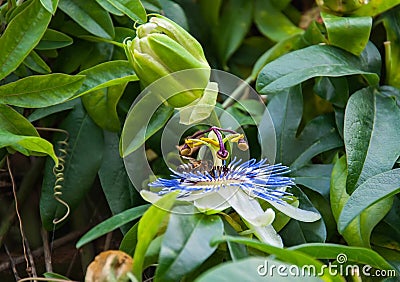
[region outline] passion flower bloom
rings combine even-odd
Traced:
[[[210,75],[210,67],[205,57],[202,47],[199,42],[181,27],[172,21],[160,15],[154,15],[149,22],[139,26],[136,31],[137,35],[134,39],[125,41],[126,52],[138,77],[143,85],[147,86],[161,78],[165,77],[169,78],[160,83],[158,94],[166,99],[172,107],[182,107],[187,105],[201,97],[208,84]],[[169,76],[170,74],[188,69],[195,70],[192,72],[188,72],[182,76],[176,75]],[[170,94],[177,94],[172,97]]]
[[[154,202],[165,194],[178,191],[178,200],[193,202],[196,207],[202,212],[209,213],[221,212],[230,206],[237,212],[255,235],[262,241],[275,246],[283,246],[282,240],[271,225],[275,217],[275,212],[271,209],[263,210],[258,199],[264,200],[281,212],[294,219],[306,222],[312,222],[320,219],[320,215],[314,212],[303,210],[291,205],[286,201],[292,197],[291,193],[287,192],[287,188],[295,184],[293,179],[284,175],[289,172],[289,168],[280,164],[270,165],[264,158],[258,162],[254,159],[244,162],[234,159],[227,165],[215,165],[209,170],[195,169],[197,170],[184,169],[180,172],[171,169],[172,173],[171,179],[160,178],[148,184],[155,192],[142,190],[141,194],[147,201]],[[208,138],[198,139],[203,141],[208,139],[216,141],[210,133]],[[209,130],[213,133],[218,130],[214,127]],[[238,135],[239,139],[243,144],[243,139]],[[220,151],[225,149],[219,147]],[[214,146],[213,142],[208,142]]]

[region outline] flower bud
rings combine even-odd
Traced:
[[[151,92],[159,95],[163,98],[167,100],[170,105],[174,107],[182,107],[187,105],[201,97],[208,83],[210,75],[210,68],[206,59],[200,43],[181,27],[172,21],[160,15],[156,15],[150,19],[148,23],[142,25],[137,28],[137,36],[131,41],[126,42],[128,58],[132,61],[135,72],[144,86],[147,86],[161,78],[166,78],[158,85],[154,84],[155,89],[151,88]],[[184,72],[182,76],[169,74],[188,69],[195,71],[191,72]]]

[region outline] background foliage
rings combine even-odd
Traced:
[[[339,6],[319,7],[313,1],[239,0],[188,1],[182,0],[35,0],[19,1],[0,1],[0,166],[6,170],[1,172],[0,243],[16,253],[21,251],[21,240],[13,223],[15,211],[6,162],[8,156],[18,184],[17,195],[27,239],[32,249],[41,246],[40,227],[52,232],[54,240],[77,231],[79,236],[96,223],[103,222],[80,239],[77,246],[84,248],[81,257],[82,269],[72,262],[69,271],[54,249],[54,271],[79,280],[87,265],[101,249],[100,244],[125,251],[134,258],[133,272],[138,280],[149,275],[156,281],[250,281],[258,281],[256,267],[266,259],[299,266],[310,264],[318,267],[335,259],[338,253],[346,253],[349,263],[368,264],[377,269],[400,269],[400,167],[400,71],[400,0],[372,0],[356,9]],[[146,23],[148,13],[161,13],[187,29],[202,44],[211,67],[235,74],[253,85],[265,101],[274,123],[277,140],[276,162],[289,166],[298,186],[295,193],[304,209],[318,209],[324,219],[314,223],[302,223],[279,215],[274,223],[287,248],[279,249],[239,235],[243,224],[234,212],[212,216],[198,215],[187,217],[161,212],[153,206],[147,207],[130,182],[118,150],[122,124],[132,102],[141,90],[140,83],[124,53],[123,39],[135,36],[134,23]],[[53,198],[55,177],[52,170],[66,133],[61,131],[53,132],[49,128],[68,131],[68,153],[65,159],[62,197],[72,209],[69,221],[55,226],[52,219],[62,217],[66,209]],[[255,125],[238,105],[226,105],[219,100],[217,105],[234,114],[244,127],[254,157],[258,157]],[[152,168],[158,175],[169,175],[168,170],[159,155],[158,141],[160,137],[156,130],[151,130],[146,143]],[[169,119],[172,111],[163,111],[153,121],[157,129]],[[344,281],[326,272],[322,278],[326,281]],[[174,198],[165,198],[163,205],[172,206]],[[67,254],[71,257],[76,252],[70,244]],[[107,240],[93,240],[108,233]],[[39,262],[38,275],[45,271]],[[9,274],[4,270],[0,275],[9,278]],[[1,261],[9,260],[4,254]]]

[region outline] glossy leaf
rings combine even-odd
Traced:
[[[326,13],[321,13],[322,18],[324,22],[327,32],[329,44],[339,47],[349,52],[358,56],[363,51],[367,44],[369,39],[372,26],[372,17],[341,17]]]
[[[347,79],[344,77],[320,77],[317,81],[314,87],[316,94],[332,103],[334,105],[338,107],[344,108],[346,104],[349,97],[349,87]]]
[[[70,100],[66,102],[52,106],[36,109],[28,118],[29,122],[33,122],[56,113],[68,110],[75,108],[75,106],[80,105],[81,101],[78,99],[74,99],[76,100]]]
[[[49,12],[54,15],[57,7],[58,3],[59,0],[40,0],[41,3],[45,9]]]
[[[15,70],[23,61],[37,44],[44,33],[51,19],[51,15],[41,4],[39,0],[33,0],[26,8],[13,18],[0,38],[0,79],[2,79]]]
[[[0,103],[4,103],[22,107],[33,108],[37,108],[51,106],[65,101],[73,96],[75,92],[79,89],[83,82],[85,77],[82,75],[78,75],[72,76],[64,74],[49,74],[47,75],[30,76],[8,84],[4,85],[0,87]]]
[[[156,235],[163,221],[169,213],[169,211],[172,207],[175,201],[177,195],[175,193],[171,193],[166,195],[151,206],[144,214],[139,222],[137,235],[138,241],[133,258],[135,262],[133,266],[133,272],[137,279],[141,280],[145,254],[151,242]]]
[[[0,148],[9,147],[27,156],[36,155],[42,155],[46,154],[50,156],[54,162],[53,164],[58,164],[58,160],[53,149],[53,145],[45,139],[35,136],[30,136],[16,135],[11,133],[11,132],[0,129]]]
[[[134,81],[139,80],[135,73],[131,65],[128,61],[119,60],[117,61],[112,61],[99,64],[91,68],[85,70],[79,73],[81,75],[85,75],[86,79],[76,95],[76,97],[104,88],[112,86],[126,83],[130,81]]]
[[[109,14],[104,10],[93,0],[87,0],[83,1],[77,0],[59,0],[59,8],[65,13],[69,16],[77,23],[86,30],[91,33],[97,36],[109,39],[112,39],[114,36],[114,30],[111,18]]]
[[[137,243],[137,236],[138,222],[130,228],[125,234],[120,244],[119,249],[132,256],[134,255],[135,250]]]
[[[247,246],[269,254],[274,255],[278,259],[283,262],[289,263],[300,267],[306,265],[314,265],[318,270],[322,270],[323,264],[317,260],[307,255],[300,252],[276,247],[248,238],[240,237],[225,236],[220,239],[213,241],[217,243],[221,242],[228,241],[244,244]],[[342,281],[341,276],[336,276],[330,275],[328,269],[324,269],[321,277],[326,281]]]
[[[385,58],[386,64],[386,68],[387,84],[391,85],[398,88],[400,87],[400,75],[398,71],[400,64],[400,13],[398,9],[386,14],[384,18],[383,23],[385,27],[387,35],[387,40],[385,43],[385,50],[386,54]]]
[[[65,47],[72,44],[73,43],[73,39],[67,35],[61,32],[51,29],[47,29],[37,46],[34,48],[37,50],[48,50],[60,48]]]
[[[82,101],[87,111],[96,124],[102,128],[109,131],[114,132],[118,132],[121,126],[119,118],[116,110],[117,104],[119,100],[123,94],[127,83],[123,83],[125,84],[116,85],[94,91],[89,94],[82,97]]]
[[[351,96],[347,105],[345,113],[344,130],[344,138],[347,156],[348,170],[349,172],[347,180],[347,191],[351,193],[361,184],[374,175],[387,171],[392,168],[397,159],[400,154],[400,129],[400,110],[393,99],[380,95],[377,91],[372,88],[364,88]]]
[[[146,109],[152,109],[154,102],[152,97],[144,96],[144,98],[134,105],[129,114],[125,123],[130,125],[124,127],[122,134],[121,140],[123,140],[122,148],[123,158],[138,149],[149,138],[165,125],[174,112],[174,108],[168,106],[162,105],[153,113],[151,112],[146,112]]]
[[[145,23],[147,19],[147,15],[145,10],[140,0],[107,0],[108,2],[120,11],[126,15],[134,21],[138,21],[140,23]]]
[[[363,211],[369,207],[383,199],[391,196],[400,192],[400,169],[394,169],[374,176],[368,179],[362,184],[358,188],[349,198],[342,210],[338,222],[338,228],[341,233],[350,223],[357,216]]]
[[[29,55],[25,58],[24,62],[23,62],[25,66],[38,73],[42,74],[46,74],[51,73],[51,69],[50,68],[46,63],[36,52],[32,50]]]
[[[104,132],[105,138],[105,143],[104,154],[101,167],[98,173],[101,185],[111,211],[114,215],[135,206],[139,205],[142,201],[140,195],[133,186],[128,176],[122,159],[119,154],[119,138],[116,133]],[[128,231],[126,225],[120,229],[124,232]]]
[[[391,206],[391,199],[387,198],[366,209],[355,219],[350,223],[346,229],[341,232],[346,241],[349,245],[370,247],[370,238],[373,228],[379,223],[389,210]],[[350,197],[346,191],[347,166],[345,157],[342,157],[336,162],[332,172],[330,197],[332,212],[336,222],[338,222],[343,208]]]
[[[274,41],[278,42],[282,40],[286,39],[296,34],[303,33],[304,31],[293,23],[290,20],[281,10],[274,5],[274,1],[270,0],[255,0],[255,6],[254,11],[255,23],[262,34],[263,34]]]
[[[191,272],[203,263],[215,250],[217,246],[210,246],[210,242],[213,237],[222,236],[223,230],[223,223],[219,216],[210,216],[203,214],[190,214],[197,211],[184,206],[174,208],[170,217],[167,229],[162,242],[159,258],[159,265],[156,272],[155,281],[173,281],[180,280],[186,274]]]
[[[125,14],[123,13],[115,7],[107,0],[96,0],[97,3],[101,6],[107,11],[112,14],[119,16],[123,16]]]
[[[384,269],[388,270],[393,268],[386,260],[373,250],[365,248],[347,246],[343,245],[325,243],[325,244],[311,243],[309,244],[301,245],[289,248],[292,250],[295,250],[306,254],[311,257],[318,259],[336,259],[339,254],[345,254],[348,261],[363,264],[367,264],[373,267],[380,269]]]
[[[307,165],[294,172],[291,176],[295,178],[295,183],[303,185],[313,190],[327,198],[329,197],[330,185],[330,179],[333,166],[329,164],[314,164],[310,165]]]
[[[276,267],[281,266],[288,270],[292,266],[273,259],[255,256],[234,262],[227,262],[216,266],[207,271],[194,281],[199,282],[219,281],[223,282],[242,281],[262,282],[268,280],[276,282],[282,282],[290,280],[291,281],[304,281],[304,277],[293,275],[288,271],[287,274],[281,276],[277,274]],[[320,278],[312,276],[307,276],[307,281],[313,282],[316,281],[324,281]],[[270,271],[272,270],[267,268],[272,266],[276,266],[274,271]],[[301,269],[297,269],[298,272],[301,273]],[[326,281],[332,281],[331,279]]]
[[[103,132],[90,118],[84,110],[82,105],[77,105],[69,114],[65,120],[60,124],[60,128],[65,130],[69,133],[68,148],[68,152],[64,167],[64,180],[62,183],[62,193],[61,197],[70,207],[72,212],[75,210],[92,186],[94,180],[100,167],[104,150],[103,137]],[[55,179],[53,172],[53,166],[51,162],[47,161],[46,163],[40,202],[40,210],[43,226],[48,230],[54,230],[53,219],[62,217],[65,213],[65,207],[56,201],[53,196],[53,191]],[[57,133],[53,139],[59,141],[65,139],[65,134]],[[56,152],[60,148],[57,145]],[[57,224],[56,228],[61,226]]]
[[[76,248],[80,248],[84,245],[122,226],[125,224],[130,222],[142,216],[149,207],[151,205],[144,205],[136,207],[124,211],[113,216],[103,221],[99,224],[94,227],[90,230],[83,236],[79,240],[76,244]]]
[[[270,94],[298,84],[314,77],[325,76],[335,77],[348,75],[361,74],[367,81],[370,85],[376,85],[379,81],[378,75],[369,71],[370,70],[369,61],[380,56],[377,49],[372,45],[363,52],[361,57],[357,57],[336,47],[323,45],[316,45],[292,52],[281,57],[265,66],[260,73],[257,79],[256,88],[261,94]]]
[[[253,2],[244,0],[229,0],[224,7],[223,12],[219,19],[217,26],[213,31],[215,40],[217,41],[217,50],[220,61],[225,66],[227,61],[240,45],[248,31],[250,27],[252,19]],[[237,17],[236,14],[239,9],[242,16]]]
[[[39,137],[39,135],[34,126],[24,117],[12,108],[6,105],[0,104],[0,130],[8,131],[13,134],[18,135],[34,136]]]

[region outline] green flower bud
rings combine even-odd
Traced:
[[[181,27],[172,21],[160,15],[156,15],[150,19],[148,23],[142,25],[137,28],[137,36],[131,41],[126,42],[127,53],[130,60],[133,64],[134,70],[144,86],[148,86],[157,80],[176,72],[189,69],[194,71],[184,75],[183,77],[171,76],[163,82],[161,87],[151,90],[166,99],[171,106],[176,107],[182,107],[191,103],[202,96],[205,89],[209,81],[210,73],[210,66],[209,66],[200,43]],[[177,95],[170,97],[172,93]]]
[[[329,10],[338,13],[346,13],[354,11],[358,9],[364,5],[368,4],[369,0],[316,0],[317,4],[322,8],[326,10]]]

